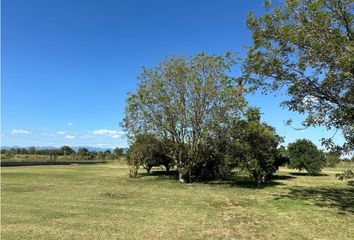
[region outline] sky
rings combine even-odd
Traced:
[[[178,54],[192,55],[201,52],[209,54],[222,54],[228,51],[235,51],[241,56],[245,55],[245,47],[251,45],[251,35],[246,25],[247,12],[253,11],[258,16],[264,13],[261,0],[247,1],[220,0],[59,0],[2,0],[2,27],[1,102],[1,146],[49,146],[58,147],[64,145],[102,147],[128,147],[127,139],[119,125],[124,115],[125,100],[127,93],[135,90],[138,82],[137,77],[144,66],[153,67],[168,56]],[[322,128],[310,128],[298,132],[283,123],[291,117],[298,128],[304,116],[285,110],[278,105],[287,97],[256,94],[247,96],[250,105],[260,107],[263,114],[262,120],[274,126],[279,134],[285,137],[285,144],[301,138],[308,138],[320,147],[320,138],[333,136],[334,131],[329,132]],[[339,144],[343,142],[342,136],[337,133],[333,139]]]

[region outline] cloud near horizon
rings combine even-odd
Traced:
[[[27,135],[32,133],[26,130],[20,129],[12,129],[11,134],[16,135],[21,135],[26,134]]]
[[[104,129],[100,129],[92,131],[93,136],[94,135],[98,135],[111,136],[113,138],[118,138],[123,136],[125,134],[121,131],[112,130]]]

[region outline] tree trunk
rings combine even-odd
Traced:
[[[183,183],[185,182],[183,178],[183,175],[179,169],[179,180],[182,184]]]
[[[169,173],[170,169],[170,166],[169,165],[165,165],[166,173]]]

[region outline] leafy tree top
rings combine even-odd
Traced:
[[[257,18],[253,13],[249,14],[247,21],[248,26],[252,33],[253,41],[253,46],[249,49],[247,59],[244,67],[245,79],[266,91],[284,89],[285,86],[290,97],[283,105],[294,111],[308,115],[303,123],[305,127],[323,125],[329,129],[334,128],[341,130],[346,141],[340,149],[351,152],[354,148],[354,32],[354,2],[350,0],[287,0],[285,5],[273,8],[267,0],[265,6],[269,13]],[[323,143],[328,147],[335,148],[331,139],[323,139]]]

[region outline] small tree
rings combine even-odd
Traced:
[[[72,155],[70,154],[75,153],[75,151],[71,148],[68,146],[64,146],[59,149],[61,150],[63,155]]]
[[[290,160],[289,167],[294,168],[300,170],[304,169],[311,175],[315,175],[321,172],[321,169],[325,166],[326,162],[323,152],[319,151],[316,146],[310,140],[302,139],[288,145],[288,152]]]
[[[89,150],[86,148],[79,148],[77,154],[78,152],[78,155],[82,158],[88,158]]]
[[[120,157],[124,155],[124,149],[122,148],[117,147],[117,149],[116,147],[113,151],[113,155],[114,153],[115,158],[119,159]]]
[[[252,108],[246,113],[247,119],[239,122],[237,124],[234,128],[233,139],[234,139],[230,145],[231,149],[230,148],[231,155],[235,162],[235,165],[249,172],[259,186],[267,180],[277,171],[279,167],[287,162],[287,158],[282,148],[278,149],[278,145],[283,141],[281,137],[276,134],[274,128],[264,123],[260,122],[260,113],[258,109]]]
[[[138,135],[133,143],[130,148],[128,163],[130,166],[132,163],[134,169],[139,169],[135,167],[138,165],[146,169],[149,174],[153,166],[157,166],[164,165],[168,173],[171,166],[172,160],[167,154],[167,150],[168,144],[160,140],[153,135],[148,133]]]
[[[142,159],[142,155],[140,149],[139,151],[139,147],[135,146],[137,147],[132,147],[128,149],[126,156],[128,165],[129,165],[129,177],[136,178],[138,173],[138,170],[141,165]]]

